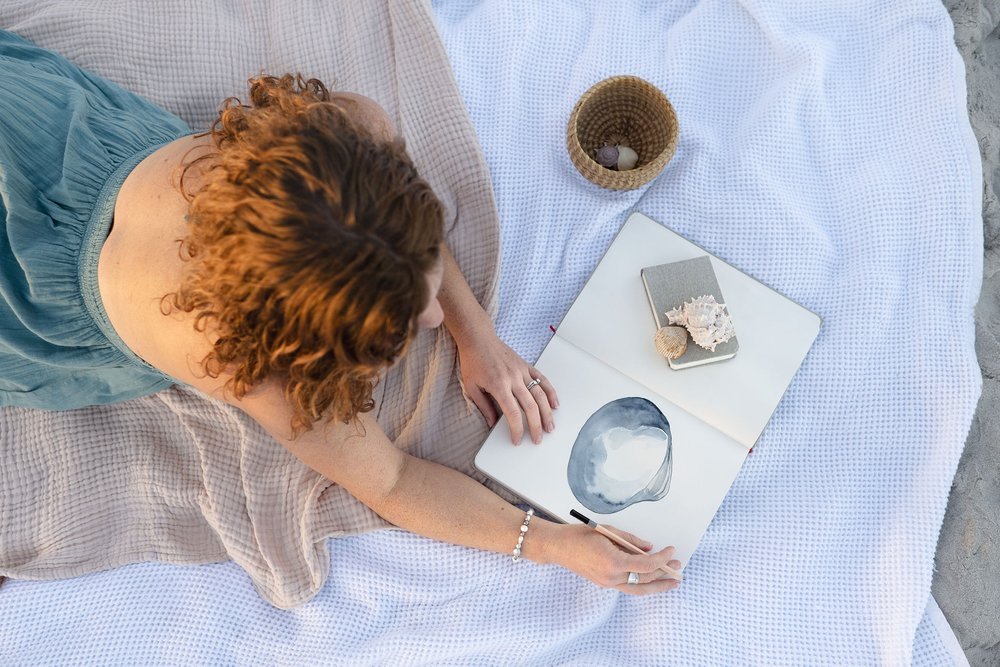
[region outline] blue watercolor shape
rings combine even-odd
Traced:
[[[625,397],[613,401],[598,409],[585,423],[574,443],[567,469],[567,476],[570,487],[577,500],[591,511],[606,514],[618,512],[638,502],[659,500],[668,493],[672,472],[672,440],[669,422],[656,405],[642,397]]]

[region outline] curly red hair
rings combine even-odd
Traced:
[[[225,102],[211,131],[215,150],[184,165],[181,175],[182,191],[192,166],[204,166],[189,197],[188,234],[182,242],[182,254],[189,263],[178,291],[165,297],[170,307],[195,315],[195,329],[209,331],[216,340],[201,365],[211,378],[228,373],[227,387],[238,399],[267,378],[279,378],[294,412],[293,429],[310,428],[321,418],[348,421],[373,408],[372,391],[378,375],[404,352],[415,331],[415,322],[430,300],[427,276],[439,260],[443,233],[443,208],[428,183],[419,176],[400,141],[378,141],[333,103],[327,88],[318,80],[287,75],[250,79],[249,106],[231,98]]]

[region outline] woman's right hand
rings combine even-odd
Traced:
[[[624,550],[615,543],[588,526],[578,525],[547,524],[548,530],[538,532],[546,534],[537,536],[546,540],[545,551],[551,556],[548,560],[570,570],[603,588],[611,588],[627,594],[643,595],[673,590],[681,583],[661,567],[665,566],[676,571],[680,569],[681,563],[673,558],[674,547],[670,546],[656,552],[649,552],[653,545],[631,534],[606,525],[605,527],[648,553],[634,554]],[[639,582],[635,584],[626,583],[630,572],[639,574]],[[533,536],[528,534],[526,541]]]

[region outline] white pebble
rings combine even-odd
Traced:
[[[628,146],[618,145],[617,148],[619,153],[617,167],[619,171],[630,170],[634,168],[638,160],[638,156],[636,152]]]

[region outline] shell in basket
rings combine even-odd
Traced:
[[[641,187],[658,176],[676,151],[678,142],[678,120],[674,108],[661,90],[649,82],[631,75],[609,77],[595,84],[583,94],[574,107],[567,126],[567,147],[572,163],[585,178],[596,185],[613,190],[628,190]]]

